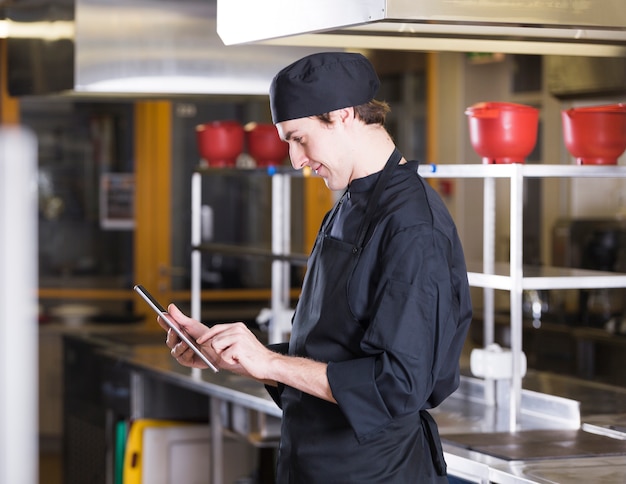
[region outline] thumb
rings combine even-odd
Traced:
[[[172,303],[168,305],[168,312],[175,321],[177,323],[188,332],[193,330],[197,323],[194,319],[184,314],[175,304]]]
[[[184,316],[184,312],[183,314],[178,307],[173,303],[170,303],[167,308],[168,313],[171,315],[175,317],[179,315],[180,315]]]
[[[169,315],[173,318],[180,324],[184,325],[189,322],[190,318],[183,313],[174,303],[169,303],[167,310]]]

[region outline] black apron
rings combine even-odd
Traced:
[[[277,473],[277,483],[355,483],[362,484],[379,482],[405,484],[416,482],[446,482],[445,465],[435,422],[426,411],[396,419],[388,426],[364,442],[358,442],[350,425],[337,404],[324,401],[290,387],[285,387],[281,394],[281,405],[283,409],[283,423]],[[366,207],[364,217],[354,245],[329,237],[327,233],[342,201],[338,202],[319,232],[309,261],[300,299],[296,307],[288,354],[307,357],[320,361],[343,361],[365,356],[359,346],[366,329],[350,312],[347,291],[348,283],[367,239],[381,195],[402,157],[395,149],[379,177]]]

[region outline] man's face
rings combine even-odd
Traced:
[[[302,118],[281,122],[276,125],[281,138],[289,144],[289,153],[292,166],[296,169],[301,169],[308,166],[324,179],[327,186],[332,190],[340,190],[346,188],[352,177],[352,161],[344,154],[347,140],[345,126],[340,122],[339,110],[331,113],[332,124],[328,124],[315,117]]]

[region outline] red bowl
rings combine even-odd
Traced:
[[[244,133],[243,126],[236,121],[214,121],[196,126],[196,133],[198,150],[202,158],[207,161],[208,165],[212,167],[230,167],[235,166],[237,158],[243,151],[244,139]]]
[[[498,102],[482,102],[474,105],[466,109],[465,113],[468,117],[470,138],[471,143],[474,149],[483,159],[483,163],[523,163],[534,148],[537,140],[538,118],[539,111],[535,108],[526,105]]]
[[[615,165],[622,154],[626,149],[626,104],[614,104],[570,109],[562,111],[563,132],[565,145],[572,156],[576,158],[577,164]]]
[[[255,123],[250,125],[246,130],[248,153],[255,159],[257,166],[262,167],[280,165],[288,155],[289,149],[288,144],[280,139],[278,132],[275,126],[271,124],[261,124]]]

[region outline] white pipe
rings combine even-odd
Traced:
[[[495,225],[496,221],[495,212],[495,178],[484,178],[484,201],[483,254],[483,273],[492,275],[495,274]],[[483,343],[485,347],[494,342],[495,335],[494,328],[494,290],[491,288],[484,288],[484,330]]]
[[[193,249],[202,243],[202,209],[201,205],[202,189],[202,175],[197,172],[192,173],[191,188],[191,242],[192,246],[191,261],[191,317],[201,322],[201,286],[202,256],[201,251]],[[191,368],[191,374],[193,378],[200,379],[202,373],[200,369],[196,368]]]
[[[36,343],[38,339],[37,314],[37,188],[36,174],[37,146],[35,135],[23,128],[14,127],[0,129],[0,304],[5,317],[1,318],[0,359],[0,482],[34,484],[38,481],[38,431],[37,406],[38,352],[22,342]]]
[[[196,172],[192,174],[191,189],[191,241],[192,247],[196,247],[201,243],[202,229],[202,210],[201,205],[202,175]],[[201,254],[200,250],[192,250],[191,259],[191,317],[198,320],[201,320]]]

